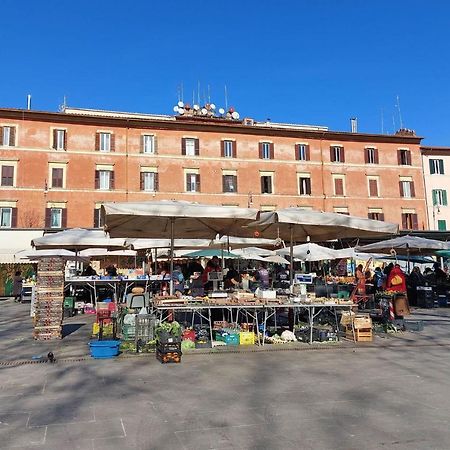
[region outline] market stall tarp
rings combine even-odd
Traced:
[[[171,243],[170,239],[155,239],[135,238],[125,240],[125,245],[130,248],[135,250],[144,249],[151,249],[170,248]],[[211,240],[209,239],[174,239],[174,248],[190,249],[193,248],[204,248],[210,246]]]
[[[91,258],[100,257],[119,256],[120,257],[135,257],[138,251],[129,249],[117,250],[110,250],[103,248],[89,248],[91,249],[86,249],[79,252],[80,256]]]
[[[337,259],[341,256],[337,256],[337,251],[314,243],[306,243],[294,246],[292,251],[293,257],[302,261],[317,261]],[[276,251],[276,254],[290,256],[290,248],[285,248]]]
[[[405,255],[431,255],[435,254],[437,250],[450,250],[450,244],[447,242],[408,235],[403,236],[370,244],[355,248],[359,252],[395,253]]]
[[[101,213],[107,230],[111,237],[138,238],[208,238],[213,239],[218,235],[231,235],[241,237],[249,237],[253,236],[253,231],[242,227],[252,221],[255,221],[258,213],[257,209],[210,205],[180,201],[161,200],[163,201],[133,202],[105,203],[101,208]]]
[[[204,250],[193,251],[195,252],[186,253],[182,255],[183,257],[192,258],[201,258],[205,257],[210,258],[216,256],[220,258],[222,257],[225,258],[239,258],[239,255],[229,252],[225,250],[217,249],[202,249]]]
[[[269,212],[260,212],[256,221],[248,225],[259,233],[261,238],[270,238],[274,239],[279,238],[290,241],[292,237],[293,241],[322,241],[339,238],[364,237],[374,237],[384,235],[398,234],[398,224],[351,216],[342,214],[303,209],[292,207]]]
[[[281,264],[290,264],[290,262],[280,255],[271,255],[262,259],[263,261],[272,263]]]
[[[88,258],[84,257],[80,257],[74,252],[68,250],[60,249],[50,249],[40,250],[32,249],[30,250],[26,250],[20,251],[15,254],[15,257],[20,260],[36,261],[43,258],[53,258],[57,257],[67,261],[73,261],[77,260],[79,261],[88,262]]]
[[[40,237],[43,235],[43,230],[22,230],[0,229],[0,264],[5,264],[24,263],[23,261],[19,261],[15,258],[15,254],[25,249],[31,250],[30,243],[32,239]]]
[[[91,230],[78,228],[74,228],[55,233],[47,234],[45,236],[38,238],[32,240],[31,245],[37,249],[52,249],[57,248],[78,251],[85,249],[94,248],[124,249],[125,239],[113,239],[108,236],[101,230]]]

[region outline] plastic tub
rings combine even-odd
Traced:
[[[94,358],[99,359],[103,359],[112,358],[118,355],[119,353],[120,340],[104,340],[102,341],[92,341],[89,343],[91,355]]]

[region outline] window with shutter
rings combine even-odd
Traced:
[[[93,213],[93,227],[96,228],[100,228],[100,208],[94,208]]]
[[[156,173],[154,172],[142,172],[141,175],[142,185],[141,189],[145,191],[149,191],[153,192],[156,191],[156,185],[155,181],[156,177]]]
[[[155,140],[153,139],[156,138],[152,135],[143,135],[142,138],[142,152],[148,154],[155,154],[155,148],[154,144]]]
[[[62,212],[62,208],[50,208],[50,228],[62,228],[62,216],[63,216]]]
[[[333,162],[341,162],[341,163],[345,162],[344,153],[344,148],[340,146],[331,146],[330,149],[330,161]]]
[[[3,228],[11,228],[12,226],[12,208],[10,207],[4,207],[0,208],[0,227]]]
[[[186,191],[189,192],[197,192],[197,187],[199,187],[199,175],[194,173],[186,173]]]
[[[237,192],[237,176],[233,175],[223,175],[223,192],[226,193],[233,193]]]
[[[51,187],[54,188],[63,188],[63,169],[61,168],[52,168],[52,174],[51,183],[52,181]]]
[[[446,231],[446,220],[438,220],[438,230],[441,231]]]
[[[380,212],[369,212],[368,214],[368,218],[374,220],[384,221],[384,214]]]
[[[268,175],[264,175],[262,176],[261,177],[261,193],[266,194],[271,194],[273,189],[272,188],[272,176]]]
[[[446,190],[438,189],[433,189],[432,192],[433,205],[438,206],[447,206],[447,194]]]
[[[6,146],[15,146],[15,127],[9,126],[5,126],[3,127],[2,128],[1,145]]]
[[[404,149],[400,149],[399,151],[398,149],[398,161],[399,165],[411,165],[411,154],[409,150]]]
[[[235,142],[230,140],[223,140],[225,141],[221,141],[222,155],[222,157],[229,158],[234,158],[235,156],[234,146]]]
[[[303,144],[297,144],[296,147],[296,159],[299,160],[303,161],[307,161],[310,159],[309,156],[309,145]]]
[[[372,197],[378,197],[378,180],[376,179],[369,179],[369,196]]]
[[[2,166],[1,167],[1,186],[13,186],[14,184],[14,166],[8,166],[4,165]]]
[[[375,148],[366,148],[365,157],[365,162],[368,164],[378,164],[377,151],[377,149]]]
[[[300,195],[311,195],[311,181],[309,177],[300,177],[299,180],[299,191]]]
[[[344,179],[342,178],[335,178],[334,181],[334,194],[337,196],[343,196],[344,194]]]
[[[198,143],[198,140],[190,138],[183,138],[182,142],[184,142],[184,154],[187,156],[196,156],[196,151],[197,147],[196,140]]]
[[[417,230],[418,228],[418,218],[417,214],[413,213],[402,213],[402,228],[408,230]]]
[[[112,189],[111,185],[112,171],[104,170],[97,170],[96,173],[96,186],[97,184],[97,173],[98,175],[98,189],[103,190],[107,190]]]
[[[263,159],[272,159],[271,156],[273,149],[272,144],[268,142],[261,142],[260,145],[260,158]]]
[[[66,131],[64,130],[55,129],[54,131],[53,129],[53,148],[56,150],[65,150],[66,148]]]
[[[444,174],[444,161],[441,159],[431,159],[430,158],[429,163],[430,174]]]
[[[67,209],[63,208],[61,211],[61,217],[62,215],[61,222],[61,227],[63,228],[67,228]]]
[[[108,152],[112,151],[111,146],[111,133],[107,133],[101,132],[102,133],[98,133],[99,137],[99,151],[104,152]]]

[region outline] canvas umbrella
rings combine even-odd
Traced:
[[[410,255],[421,255],[423,256],[435,254],[437,250],[449,250],[450,246],[447,242],[408,235],[404,235],[393,239],[386,240],[363,246],[357,248],[358,251],[363,252],[373,252],[406,255],[407,261],[408,273],[410,266]]]
[[[32,240],[31,245],[37,249],[64,249],[76,251],[92,248],[123,249],[125,241],[124,239],[113,239],[108,236],[101,230],[91,230],[78,228],[74,228],[55,233],[47,234],[41,237]]]
[[[272,255],[261,259],[264,261],[279,264],[290,264],[288,260],[287,260],[283,257],[279,255]]]
[[[307,243],[293,246],[293,251],[292,253],[293,257],[299,259],[303,261],[319,261],[333,259],[337,259],[337,251],[314,243]],[[285,248],[275,251],[279,255],[290,255],[290,248]]]
[[[266,238],[279,238],[289,241],[291,250],[290,254],[292,262],[293,256],[293,245],[294,241],[323,241],[331,239],[349,237],[370,237],[379,236],[383,234],[398,234],[398,225],[386,222],[350,216],[341,214],[309,210],[294,207],[268,212],[261,212],[258,216],[258,220],[248,226],[258,231],[261,237]],[[290,281],[292,286],[293,276],[293,270],[290,270]]]
[[[217,234],[224,235],[251,236],[251,231],[242,227],[250,222],[256,220],[258,212],[256,209],[247,208],[227,207],[179,201],[162,200],[158,201],[115,203],[107,203],[101,206],[101,213],[107,230],[111,237],[146,238],[169,238],[171,242],[171,254],[170,269],[173,273],[173,259],[174,239],[179,238],[205,238],[214,239]],[[173,292],[172,281],[170,285],[171,295]]]
[[[439,250],[450,250],[450,246],[448,242],[436,240],[416,236],[407,235],[362,246],[355,248],[359,252],[366,252],[389,253],[394,249],[397,254],[406,255],[433,255]]]
[[[14,258],[21,259],[26,259],[32,261],[36,261],[43,258],[54,258],[56,257],[64,259],[66,261],[75,261],[78,258],[76,253],[68,250],[60,249],[51,249],[41,250],[32,249],[28,250],[24,250],[16,253]],[[89,258],[81,258],[82,262],[87,262]]]
[[[182,255],[183,257],[192,258],[212,257],[215,256],[223,258],[239,258],[239,255],[224,250],[218,249],[202,249],[204,250],[193,251],[195,252],[186,253]]]

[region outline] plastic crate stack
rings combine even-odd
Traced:
[[[169,363],[180,363],[182,354],[181,347],[181,336],[175,336],[162,333],[157,337],[156,357],[162,364]]]
[[[64,262],[62,258],[42,258],[38,263],[35,314],[34,339],[38,340],[61,339],[62,335],[63,304],[64,298]]]

